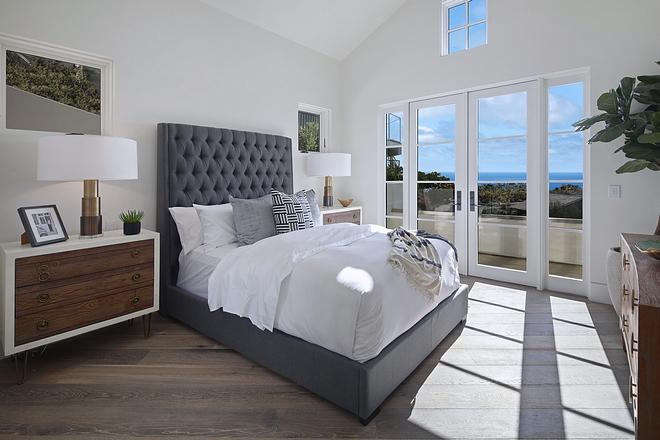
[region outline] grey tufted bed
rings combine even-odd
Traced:
[[[270,192],[271,188],[287,193],[293,192],[291,139],[280,136],[181,124],[161,123],[158,127],[158,169],[157,228],[161,238],[161,290],[160,297],[161,313],[174,318],[211,337],[275,372],[297,383],[356,415],[363,424],[367,424],[379,412],[381,404],[395,389],[467,315],[467,289],[464,285],[409,330],[389,345],[374,359],[361,363],[279,331],[260,331],[248,319],[220,311],[210,312],[206,300],[177,287],[178,259],[181,247],[176,226],[168,211],[169,207],[228,203],[230,195],[239,198],[257,198]]]

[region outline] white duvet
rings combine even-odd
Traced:
[[[407,281],[405,275],[386,263],[392,244],[387,234],[388,229],[374,225],[343,224],[323,226],[267,238],[249,246],[239,247],[224,256],[208,280],[208,303],[212,311],[221,308],[226,312],[249,318],[260,329],[271,330],[275,328],[360,362],[366,361],[378,355],[382,349],[407,330],[459,287],[458,269],[453,249],[446,243],[439,240],[431,240],[442,257],[442,284],[439,297],[433,301],[424,296]]]

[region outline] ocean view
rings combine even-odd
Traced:
[[[479,172],[479,179],[480,183],[487,183],[491,182],[495,183],[508,182],[518,182],[526,180],[526,172]],[[555,172],[549,174],[550,180],[549,189],[555,189],[565,183],[573,184],[582,187],[583,172]],[[455,172],[440,172],[443,176],[448,177],[451,181],[455,180]]]

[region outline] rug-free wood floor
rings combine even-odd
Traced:
[[[467,323],[457,328],[383,404],[381,413],[366,428],[352,415],[177,322],[155,315],[151,339],[143,339],[141,321],[118,325],[50,345],[43,351],[30,352],[26,383],[17,386],[14,366],[10,358],[0,359],[0,439],[20,435],[44,435],[83,438],[133,437],[160,438],[222,437],[262,439],[301,437],[387,439],[633,439],[633,422],[628,401],[628,368],[618,327],[618,319],[612,307],[578,297],[465,277],[461,280],[472,285]]]

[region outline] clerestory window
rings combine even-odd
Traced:
[[[442,3],[441,21],[442,25],[442,39],[441,43],[442,51],[442,55],[445,55],[469,49],[487,44],[487,0],[447,0]]]

